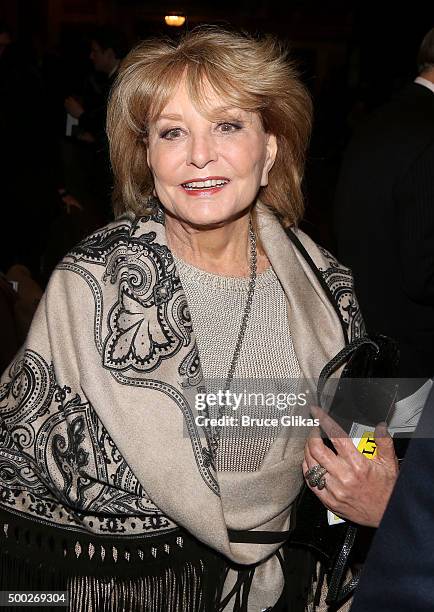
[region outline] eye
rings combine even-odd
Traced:
[[[242,129],[243,125],[239,122],[222,122],[217,125],[217,127],[220,132],[227,133],[231,133],[239,130]]]
[[[182,131],[181,128],[171,128],[169,129],[163,130],[160,134],[160,138],[166,139],[167,140],[174,140],[178,138],[182,135]]]

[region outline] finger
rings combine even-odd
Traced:
[[[306,445],[305,450],[305,458],[307,463],[310,468],[318,464],[326,469],[329,474],[338,479],[340,473],[348,469],[347,463],[329,449],[324,446],[324,454],[316,452],[312,453],[309,445]]]
[[[325,482],[325,487],[321,489],[318,488],[318,486],[312,487],[306,477],[306,473],[308,472],[309,468],[308,462],[305,459],[302,464],[303,473],[305,480],[306,484],[310,490],[314,493],[327,508],[331,507],[336,502],[328,489],[329,481],[333,479],[327,472],[323,477]]]
[[[305,458],[302,464],[303,475],[306,481],[309,486],[309,488],[313,489],[316,488],[311,486],[307,477],[307,475],[312,467],[313,467],[318,464],[313,464],[311,458]],[[324,474],[327,475],[327,474],[328,473]]]
[[[324,410],[317,406],[311,406],[310,411],[313,416],[318,419],[321,427],[327,434],[331,438],[332,436],[337,437],[348,437],[346,433],[337,422],[332,419]]]
[[[306,462],[307,468],[308,470],[318,463],[312,456],[308,449],[307,444],[304,451],[304,461]]]
[[[335,473],[341,464],[342,463],[338,456],[329,448],[324,443],[322,439],[318,438],[310,438],[307,442],[305,448],[305,457],[308,457],[312,462],[312,464],[319,464],[326,468],[331,473]]]
[[[386,423],[379,423],[376,427],[374,432],[374,436],[377,448],[377,454],[379,458],[381,458],[387,462],[391,462],[395,463],[397,460],[394,447],[393,440],[388,431]]]
[[[331,418],[328,414],[318,407],[314,406],[310,409],[313,416],[319,420],[321,428],[322,428],[332,442],[337,452],[343,455],[353,455],[357,452],[351,440],[346,432],[342,429],[338,423]]]

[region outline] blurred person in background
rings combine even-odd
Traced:
[[[434,108],[434,27],[425,36],[418,52],[418,77],[388,103],[376,111],[361,127],[350,143],[343,160],[335,198],[335,228],[339,258],[352,269],[362,310],[369,333],[380,332],[398,340],[401,357],[398,375],[403,377],[428,378],[434,374]]]
[[[351,612],[363,612],[370,610],[377,612],[431,612],[434,608],[434,488],[433,484],[434,464],[434,390],[431,391],[409,448],[387,510],[376,534],[362,574]]]
[[[42,258],[43,279],[47,281],[52,271],[68,250],[98,227],[112,219],[111,198],[113,179],[111,171],[105,126],[108,96],[116,75],[120,62],[126,51],[125,38],[121,32],[109,26],[102,26],[94,29],[90,42],[90,58],[95,72],[69,86],[79,88],[80,94],[69,95],[64,102],[67,119],[65,133],[59,140],[59,170],[57,180],[57,192],[63,206],[47,229],[46,244]]]
[[[87,104],[78,96],[70,95],[65,100],[65,109],[71,125],[67,130],[67,137],[62,140],[62,154],[64,185],[60,186],[59,192],[66,206],[79,220],[83,215],[78,215],[77,210],[82,210],[98,219],[100,225],[112,218],[110,201],[113,180],[109,159],[108,144],[105,132],[105,126],[108,96],[112,85],[115,79],[120,62],[127,50],[125,38],[121,32],[109,26],[102,26],[94,30],[90,43],[91,47],[90,58],[95,71],[101,75],[97,82],[98,90],[93,97],[87,100]]]
[[[125,39],[121,32],[109,26],[102,26],[94,31],[91,38],[91,51],[89,56],[95,70],[105,76],[100,82],[101,87],[99,100],[95,100],[92,108],[85,108],[79,99],[73,96],[68,96],[65,101],[65,110],[80,122],[76,137],[90,143],[95,143],[98,147],[105,146],[105,131],[106,109],[109,92],[117,74],[121,59],[125,56],[127,49]]]

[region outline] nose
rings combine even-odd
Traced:
[[[187,165],[193,165],[199,168],[204,168],[209,163],[217,160],[217,151],[211,134],[197,134],[191,136],[187,154]]]

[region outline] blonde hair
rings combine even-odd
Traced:
[[[113,196],[114,211],[118,215],[130,210],[137,215],[150,213],[149,203],[153,188],[153,180],[146,158],[146,139],[149,123],[156,119],[184,78],[193,103],[206,112],[204,89],[209,84],[226,105],[257,113],[260,117],[265,131],[276,135],[278,146],[277,158],[269,174],[269,185],[260,188],[259,199],[279,216],[284,225],[295,225],[301,218],[304,208],[301,186],[307,145],[310,137],[312,108],[309,94],[299,79],[293,63],[280,43],[271,36],[259,41],[248,35],[235,33],[210,26],[195,29],[178,41],[156,39],[142,42],[128,54],[122,64],[111,94],[108,106],[107,129],[110,145],[110,154],[115,180]]]

